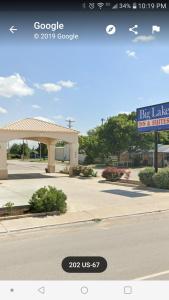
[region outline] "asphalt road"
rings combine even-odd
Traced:
[[[61,279],[74,280],[92,279],[127,280],[135,279],[162,280],[169,280],[169,213],[156,213],[137,217],[132,217],[120,219],[103,221],[96,223],[91,223],[64,227],[48,228],[41,230],[23,232],[4,235],[0,235],[0,280],[57,280]],[[81,256],[79,255],[90,256],[104,256],[108,262],[108,268],[104,273],[98,274],[69,274],[64,272],[61,267],[62,259],[67,256]]]

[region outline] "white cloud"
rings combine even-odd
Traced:
[[[128,56],[129,57],[133,58],[137,58],[136,53],[135,51],[127,50],[126,53]]]
[[[76,84],[77,83],[70,80],[65,81],[63,80],[62,80],[57,83],[63,87],[70,88],[71,88],[75,86]]]
[[[45,83],[43,84],[35,84],[34,86],[39,89],[41,89],[45,91],[50,93],[51,92],[57,92],[61,90],[63,88],[59,85],[54,83]]]
[[[64,115],[56,115],[52,117],[57,120],[65,118],[62,116]]]
[[[0,77],[0,96],[8,98],[10,98],[14,96],[18,96],[20,97],[25,96],[29,96],[33,94],[34,92],[34,90],[27,85],[26,82],[25,78],[20,76],[19,74],[15,74],[7,77]]]
[[[41,89],[45,91],[50,93],[51,92],[57,92],[61,90],[63,88],[73,88],[76,84],[76,83],[70,80],[65,81],[63,80],[60,81],[56,83],[49,83],[51,82],[47,83],[39,84],[38,83],[34,84],[35,87],[39,89]]]
[[[0,107],[0,113],[2,114],[6,114],[7,112],[8,111],[4,108]]]
[[[141,35],[137,36],[137,37],[133,39],[133,42],[138,43],[136,42],[141,42],[146,43],[154,40],[155,38],[155,36],[151,35]]]
[[[35,117],[33,118],[39,120],[44,121],[50,123],[51,123],[55,124],[56,123],[52,120],[42,116],[37,116],[39,117]]]
[[[162,66],[161,69],[164,73],[169,74],[169,63],[168,65]]]
[[[36,109],[40,109],[42,107],[38,106],[40,105],[34,104],[33,103],[32,108]]]

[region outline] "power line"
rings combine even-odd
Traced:
[[[71,119],[66,119],[66,122],[68,122],[68,128],[72,128],[72,123],[76,121]]]

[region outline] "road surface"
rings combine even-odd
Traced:
[[[122,218],[111,220],[111,219],[94,223],[88,223],[77,225],[62,227],[56,227],[3,235],[0,236],[0,280],[56,280],[60,279],[75,280],[91,279],[128,280],[132,279],[165,280],[169,280],[169,213],[155,213],[134,217]],[[64,272],[61,267],[62,259],[67,256],[77,256],[75,255],[94,256],[104,256],[107,260],[108,264],[108,268],[104,273],[98,274],[69,274]]]

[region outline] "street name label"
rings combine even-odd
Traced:
[[[169,130],[169,102],[165,102],[167,103],[156,104],[158,105],[149,106],[140,108],[138,108],[136,112],[137,116],[137,123],[138,131],[141,132],[161,131],[162,130]]]
[[[105,258],[97,256],[81,256],[73,257],[75,256],[71,256],[63,259],[62,263],[62,267],[65,272],[72,273],[100,273],[105,271],[107,267],[107,262]]]

